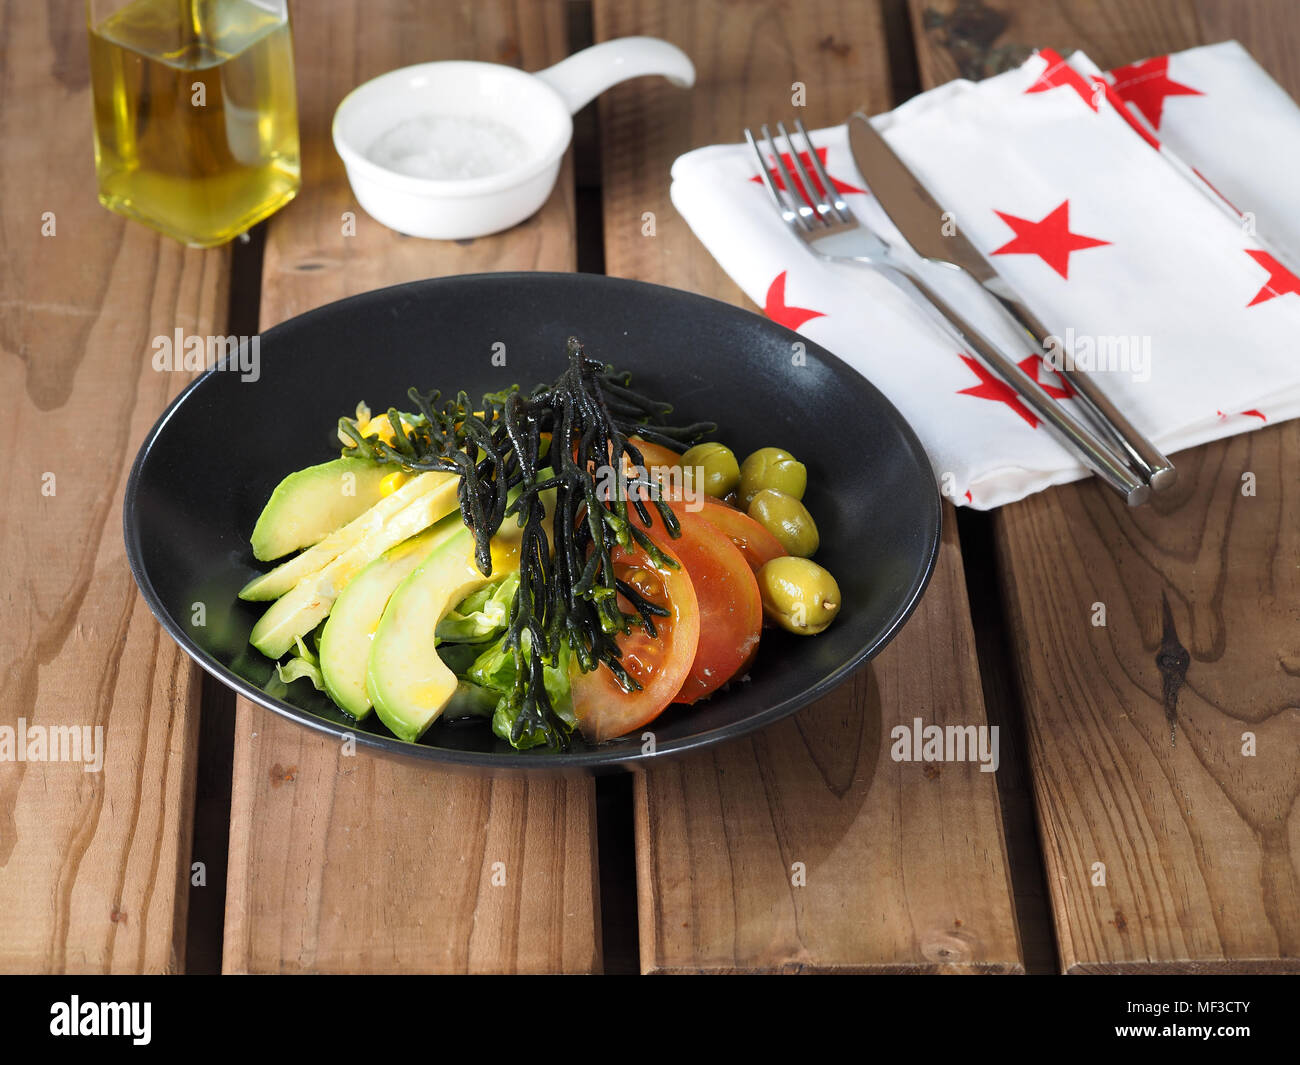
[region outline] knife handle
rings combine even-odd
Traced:
[[[979,356],[1018,393],[1019,397],[1040,417],[1055,429],[1094,472],[1123,496],[1130,507],[1140,505],[1149,499],[1152,489],[1145,479],[1137,475],[1119,455],[1058,403],[1031,377],[917,275],[899,270],[897,281],[905,287],[910,284],[918,295],[931,305],[956,332],[961,341]]]
[[[1112,445],[1117,445],[1156,491],[1168,488],[1175,482],[1177,474],[1173,463],[1119,411],[1088,373],[1065,366],[1059,371],[1075,390],[1082,406],[1108,437]],[[1000,291],[996,283],[985,282],[984,286],[1016,324],[1026,331],[1044,351],[1050,334],[1045,326],[1024,303],[1008,291]]]

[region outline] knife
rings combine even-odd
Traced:
[[[1042,352],[1052,334],[966,237],[951,224],[952,215],[945,212],[879,133],[863,113],[853,114],[847,123],[851,153],[874,198],[914,250],[925,259],[967,273],[990,295],[1001,313],[1035,340]],[[1082,408],[1156,491],[1172,486],[1177,476],[1172,462],[1120,412],[1087,373],[1065,366],[1059,371],[1073,387]]]

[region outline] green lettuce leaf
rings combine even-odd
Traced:
[[[496,638],[504,632],[508,623],[509,613],[520,578],[517,570],[495,583],[488,585],[467,597],[438,623],[435,635],[436,645],[444,642],[459,643],[479,643]]]
[[[308,648],[301,637],[295,639],[295,649],[285,663],[277,663],[276,670],[280,681],[287,685],[298,679],[305,677],[310,680],[318,691],[324,691],[324,683],[317,654]]]
[[[498,700],[492,720],[494,734],[511,743],[511,732],[517,713],[512,711],[509,705],[517,674],[513,653],[504,646],[506,638],[504,634],[480,654],[462,678],[472,684],[497,694]],[[571,729],[576,725],[569,676],[570,651],[565,643],[555,663],[544,666],[543,683],[557,716]],[[516,747],[526,749],[544,742],[541,737],[524,738]],[[526,631],[523,636],[526,654],[529,637]]]

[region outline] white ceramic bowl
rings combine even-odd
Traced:
[[[509,228],[534,214],[549,197],[572,134],[571,114],[616,82],[656,73],[685,88],[694,83],[694,69],[688,57],[675,46],[658,39],[630,37],[598,44],[534,75],[498,64],[456,61],[426,63],[391,71],[357,87],[338,105],[331,134],[358,202],[375,220],[402,233],[425,238],[456,239],[478,237]],[[369,156],[380,137],[400,123],[422,116],[449,117],[505,125],[524,144],[518,161],[505,170],[474,178],[442,179],[411,176],[379,164]]]

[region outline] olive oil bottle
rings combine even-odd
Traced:
[[[188,245],[207,247],[227,242],[293,199],[301,181],[292,44],[285,0],[135,0],[115,4],[108,0],[87,0],[99,201],[110,209],[143,222]]]

